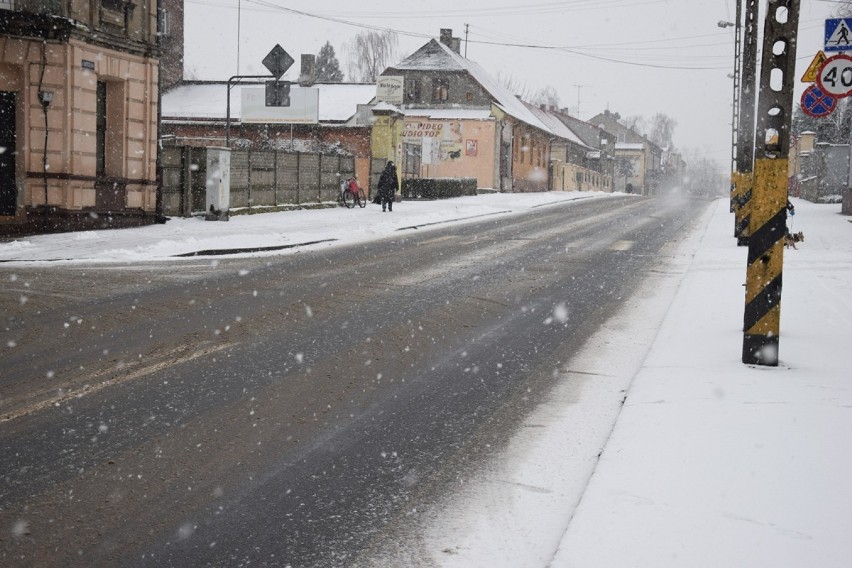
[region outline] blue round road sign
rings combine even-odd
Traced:
[[[805,114],[815,118],[819,118],[824,117],[832,113],[836,107],[837,102],[837,98],[823,92],[816,84],[807,87],[801,98],[801,107]]]

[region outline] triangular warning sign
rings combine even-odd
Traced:
[[[842,49],[847,49],[852,50],[852,33],[845,19],[841,19],[833,32],[826,40],[825,43],[826,48]]]
[[[812,83],[816,82],[819,71],[825,62],[827,57],[823,51],[818,51],[801,79],[802,82],[807,83]]]

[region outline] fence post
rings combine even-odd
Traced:
[[[318,182],[318,186],[317,203],[322,203],[322,153],[318,151],[318,178],[317,176]]]
[[[182,167],[181,182],[181,215],[187,217],[191,217],[191,184],[192,180],[191,155],[191,147],[184,145],[181,149],[182,156],[181,163]]]
[[[301,201],[300,194],[301,186],[300,182],[301,170],[301,154],[298,150],[296,153],[296,205],[301,208]]]
[[[273,196],[274,206],[278,207],[279,203],[278,194],[279,189],[278,182],[278,149],[274,149],[273,152]]]

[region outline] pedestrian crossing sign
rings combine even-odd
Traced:
[[[802,82],[807,83],[815,83],[817,80],[817,76],[827,58],[823,51],[819,51],[815,56],[801,79]]]
[[[825,36],[824,49],[826,52],[835,51],[852,51],[852,18],[840,18],[838,19],[829,19],[825,20]]]

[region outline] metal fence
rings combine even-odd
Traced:
[[[341,180],[355,176],[355,161],[353,157],[331,154],[268,150],[233,150],[231,154],[230,189],[230,211],[245,209],[261,211],[265,209],[273,210],[337,202]],[[204,213],[206,188],[206,148],[178,147],[163,148],[161,160],[163,175],[162,192],[163,214],[173,216],[187,216]]]

